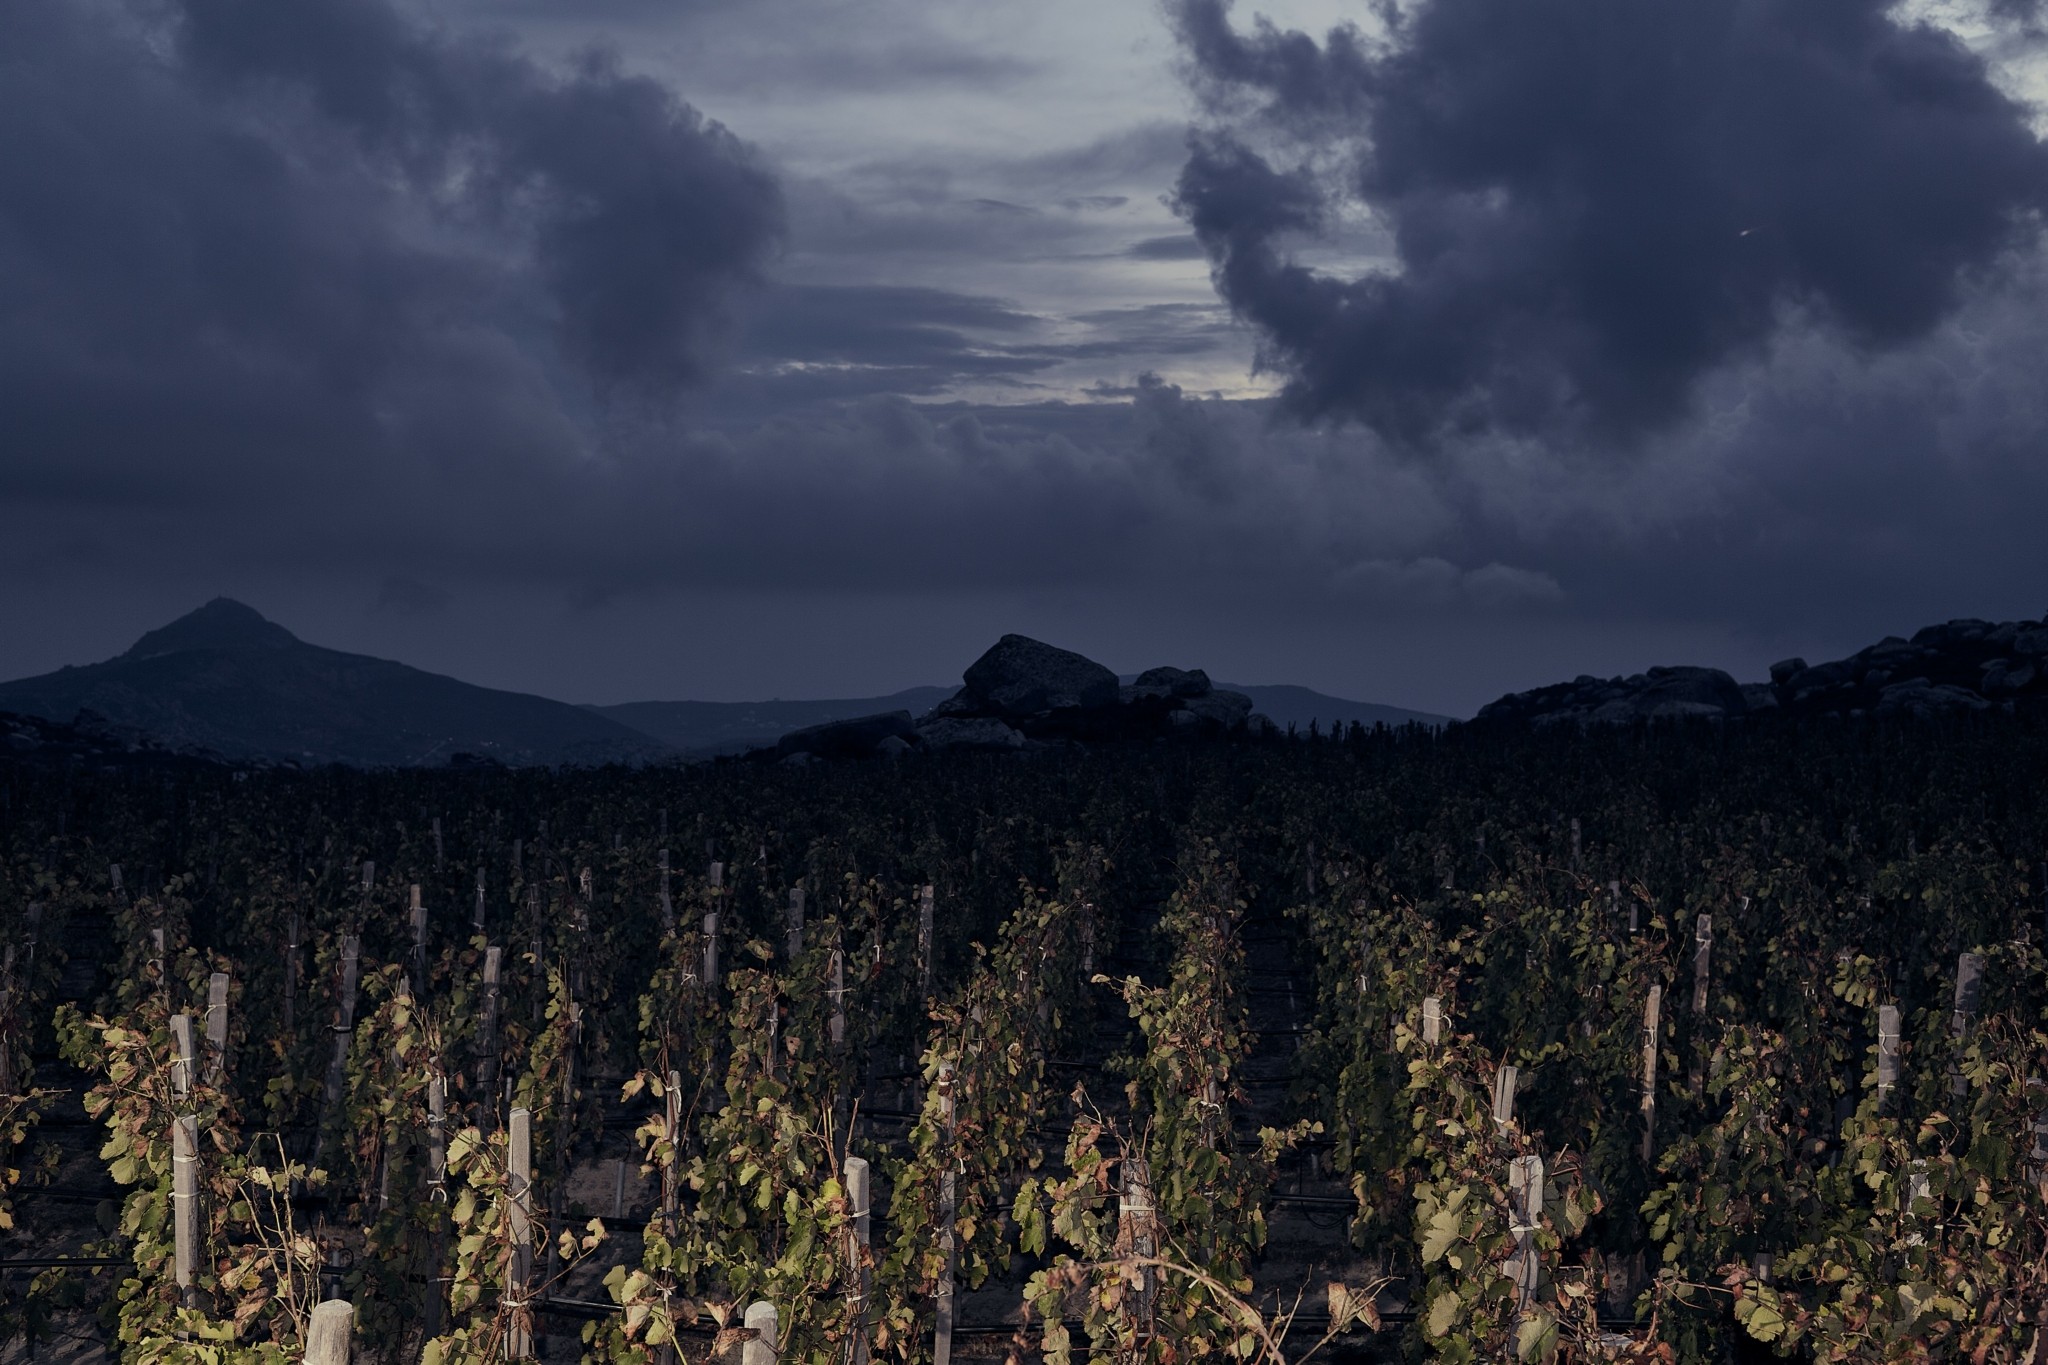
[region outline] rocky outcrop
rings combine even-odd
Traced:
[[[1599,679],[1582,676],[1572,682],[1505,696],[1480,711],[1477,721],[1584,725],[1694,718],[1720,721],[1764,717],[1859,716],[1928,718],[2048,705],[2048,625],[2041,621],[1992,622],[1966,618],[1922,629],[1909,639],[1891,636],[1845,659],[1813,665],[1798,657],[1771,665],[1769,682],[1739,685],[1719,669],[1657,668],[1626,678]]]
[[[784,735],[773,748],[756,751],[756,758],[797,766],[825,759],[858,759],[943,751],[1009,752],[1057,744],[1132,742],[1278,733],[1270,723],[1254,715],[1250,696],[1214,687],[1202,669],[1154,668],[1121,688],[1114,672],[1082,655],[1019,635],[1005,635],[965,671],[962,688],[914,721],[907,710],[816,725]]]
[[[1169,667],[1157,667],[1140,674],[1133,683],[1119,689],[1119,700],[1126,704],[1143,701],[1205,698],[1213,689],[1207,673],[1201,669],[1185,670]]]
[[[961,698],[971,702],[979,715],[1026,718],[1062,711],[1097,709],[1115,705],[1119,694],[1118,680],[1111,670],[1077,653],[1016,634],[1007,634],[966,670]]]
[[[1522,721],[1538,725],[1569,724],[1625,724],[1653,720],[1700,719],[1722,720],[1743,715],[1749,710],[1741,688],[1725,671],[1696,667],[1658,667],[1636,675],[1603,680],[1583,675],[1572,682],[1504,697],[1481,710],[1476,719],[1483,722]]]
[[[1845,659],[1809,667],[1797,658],[1773,667],[1771,680],[1786,710],[1925,716],[1974,712],[2005,704],[2040,704],[2048,694],[2048,628],[2038,621],[1995,622],[1962,619],[1920,629],[1909,640],[1891,636]]]
[[[1006,635],[966,671],[962,691],[933,709],[917,728],[929,747],[997,747],[1031,742],[1144,740],[1165,736],[1218,736],[1246,731],[1253,703],[1242,693],[1215,689],[1202,669],[1153,668],[1120,688],[1112,671],[1078,654],[1017,635]]]

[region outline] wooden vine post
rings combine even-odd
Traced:
[[[490,944],[486,949],[483,970],[483,1013],[478,1033],[477,1050],[477,1080],[479,1092],[485,1099],[487,1110],[496,1083],[499,1054],[498,1036],[502,961],[502,947]]]
[[[1958,1053],[1966,1040],[1979,1004],[1985,960],[1982,953],[1968,952],[1959,955],[1951,1027]],[[1953,1096],[1960,1097],[1968,1093],[1969,1084],[1961,1069],[1959,1058],[1951,1067],[1951,1088]]]
[[[1696,1019],[1704,1016],[1708,1003],[1710,964],[1713,935],[1713,923],[1711,914],[1701,914],[1696,921],[1694,939],[1692,1012]]]
[[[663,1095],[663,1140],[668,1150],[660,1168],[659,1216],[662,1236],[672,1242],[676,1238],[680,1224],[680,1194],[682,1178],[683,1106],[682,1085],[679,1070],[668,1070]],[[672,1341],[662,1345],[655,1354],[656,1365],[676,1365],[682,1358],[678,1346]],[[664,1269],[659,1277],[665,1293],[673,1287],[673,1275]]]
[[[547,980],[547,971],[544,932],[546,924],[542,888],[538,883],[526,887],[526,907],[533,979],[544,987]],[[533,1022],[538,1026],[544,1017],[546,990],[530,991]]]
[[[682,1125],[682,1097],[680,1071],[670,1070],[667,1075],[664,1097],[663,1136],[670,1153],[661,1170],[661,1209],[664,1235],[673,1240],[677,1231],[680,1205]]]
[[[4,965],[0,965],[0,1096],[14,1096],[18,1090],[18,1076],[14,1060],[13,1015],[15,948],[9,943],[4,952]]]
[[[939,1108],[940,1138],[939,1149],[945,1161],[941,1176],[938,1234],[943,1265],[936,1293],[933,1365],[949,1365],[954,1325],[954,1284],[957,1267],[956,1220],[957,1210],[956,1164],[954,1151],[956,1118],[955,1074],[951,1062],[940,1064],[935,1087]]]
[[[1877,1076],[1878,1112],[1885,1112],[1900,1079],[1900,1048],[1901,1017],[1899,1009],[1893,1005],[1886,1005],[1879,1008]]]
[[[427,1090],[428,1146],[427,1182],[428,1201],[436,1210],[429,1265],[424,1321],[425,1335],[429,1340],[441,1334],[447,1280],[440,1274],[446,1248],[447,1229],[439,1211],[447,1203],[446,1184],[447,1156],[446,1129],[446,1079],[438,1067],[430,1077]]]
[[[2048,1105],[2035,1113],[2031,1127],[2032,1145],[2027,1164],[2029,1176],[2044,1200],[2048,1200]]]
[[[1508,1184],[1511,1212],[1511,1229],[1516,1249],[1508,1263],[1508,1273],[1515,1283],[1517,1325],[1532,1303],[1540,1281],[1540,1257],[1534,1243],[1535,1233],[1540,1230],[1546,1174],[1543,1157],[1531,1154],[1514,1158],[1510,1163]]]
[[[1640,1110],[1643,1119],[1642,1158],[1646,1166],[1654,1161],[1654,1129],[1656,1105],[1656,1079],[1661,1040],[1663,985],[1653,983],[1650,988],[1644,1014],[1644,1037],[1642,1051],[1642,1091]]]
[[[872,1278],[871,1253],[871,1174],[868,1160],[848,1155],[843,1165],[847,1218],[843,1235],[847,1290],[846,1298],[849,1327],[846,1365],[869,1365],[869,1346],[867,1308]]]
[[[2036,888],[2043,920],[2044,934],[2048,934],[2048,859],[2044,859],[2037,865]]]
[[[1504,1132],[1514,1125],[1514,1108],[1516,1095],[1519,1085],[1519,1069],[1515,1065],[1503,1063],[1496,1072],[1493,1086],[1491,1115],[1497,1127]]]
[[[199,1240],[198,1130],[196,1114],[174,1116],[172,1125],[175,1280],[185,1308],[196,1309],[199,1305],[197,1279]]]
[[[427,985],[427,913],[423,903],[422,890],[420,884],[412,884],[409,889],[410,901],[409,911],[412,936],[410,985],[414,1001],[425,1001]]]
[[[920,977],[920,994],[928,1001],[933,995],[934,969],[934,887],[927,883],[921,889],[919,896],[919,911],[917,949]]]
[[[508,1312],[504,1336],[504,1359],[523,1360],[533,1356],[531,1288],[534,1251],[534,1233],[531,1198],[532,1174],[531,1113],[525,1106],[511,1110],[508,1127],[508,1229],[512,1243],[511,1263],[503,1303]]]
[[[799,884],[790,889],[786,914],[786,951],[788,962],[795,963],[804,951],[805,933],[806,894],[803,886]]]
[[[323,1166],[329,1128],[339,1117],[343,1103],[346,1060],[353,1032],[360,963],[360,940],[356,934],[343,936],[340,987],[336,1002],[335,1022],[332,1026],[333,1046],[324,1092],[321,1133],[316,1145],[315,1167]]]
[[[569,995],[566,1005],[566,1038],[562,1056],[561,1104],[558,1112],[555,1151],[559,1175],[565,1177],[573,1165],[572,1136],[580,1069],[580,1048],[582,1040],[582,1000],[587,996],[587,984],[585,979],[586,949],[590,931],[590,913],[594,898],[593,870],[587,867],[579,873],[579,892],[573,912],[575,948],[570,956],[567,978]],[[555,1245],[550,1242],[551,1266],[555,1253]],[[555,1187],[558,1191],[566,1181],[558,1181]]]
[[[720,906],[724,880],[724,863],[715,861],[709,867],[710,908],[704,914],[702,923],[703,941],[702,980],[706,991],[715,991],[719,984],[719,937],[721,925]]]
[[[658,853],[658,875],[659,885],[658,900],[659,920],[663,941],[668,940],[673,935],[675,927],[674,911],[670,881],[670,852],[665,846]]]
[[[845,997],[846,993],[844,953],[842,947],[836,942],[830,953],[828,994],[830,1007],[828,1019],[828,1043],[835,1049],[843,1048],[846,1038]]]
[[[1120,1164],[1117,1248],[1121,1255],[1141,1260],[1155,1258],[1159,1253],[1156,1209],[1147,1159],[1127,1153]],[[1144,1342],[1149,1338],[1157,1294],[1157,1267],[1145,1265],[1135,1268],[1136,1284],[1130,1298],[1130,1311],[1137,1348],[1135,1356],[1142,1359]]]
[[[205,1077],[207,1086],[218,1088],[223,1084],[226,1072],[226,1053],[228,1037],[228,999],[230,979],[225,971],[210,974],[205,1031],[207,1046]]]
[[[573,924],[575,932],[575,948],[572,956],[569,976],[572,998],[580,1000],[587,997],[587,946],[591,929],[591,918],[594,907],[594,882],[593,869],[586,867],[579,873],[579,895],[573,911]]]
[[[174,1275],[184,1307],[197,1308],[198,1220],[197,1115],[183,1114],[172,1119]],[[192,1023],[190,1015],[181,1013],[172,1018],[173,1053],[170,1076],[174,1093],[180,1101],[189,1100],[195,1075]]]
[[[485,871],[480,865],[476,870],[472,922],[472,927],[475,934],[481,937],[486,931],[486,896]]]
[[[1528,1307],[1540,1280],[1540,1257],[1534,1245],[1534,1235],[1540,1227],[1545,1176],[1544,1163],[1539,1155],[1529,1154],[1510,1158],[1506,1183],[1509,1194],[1510,1231],[1516,1247],[1504,1269],[1514,1284],[1516,1329]],[[1496,1072],[1493,1090],[1492,1118],[1503,1135],[1515,1130],[1514,1108],[1520,1082],[1518,1066],[1503,1063]]]
[[[743,1344],[741,1352],[741,1365],[776,1365],[779,1351],[779,1323],[777,1309],[767,1301],[756,1301],[747,1307],[743,1325],[753,1333]]]
[[[1422,1003],[1421,1030],[1422,1041],[1426,1046],[1435,1047],[1441,1043],[1444,1015],[1440,997],[1432,995],[1424,998]]]
[[[175,1093],[181,1099],[189,1098],[196,1074],[196,1053],[191,1015],[183,1013],[172,1016],[170,1026],[173,1042],[171,1078]]]
[[[353,1305],[348,1300],[331,1299],[315,1304],[310,1315],[303,1365],[349,1365],[352,1347]]]
[[[1694,937],[1692,1010],[1694,1041],[1694,1057],[1690,1077],[1691,1089],[1696,1097],[1704,1093],[1708,1054],[1710,1050],[1706,1027],[1711,955],[1713,940],[1713,923],[1711,914],[1702,914],[1697,918]]]
[[[435,871],[437,875],[444,871],[444,849],[442,823],[440,816],[434,816],[431,822],[431,830],[434,847]]]
[[[288,1033],[295,1026],[296,998],[300,972],[300,940],[302,929],[302,914],[295,905],[288,916],[283,979],[283,1024]]]

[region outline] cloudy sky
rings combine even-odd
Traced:
[[[1162,662],[1462,715],[1509,689],[1666,662],[1714,663],[1749,678],[1786,653],[1831,656],[1937,619],[2048,612],[2048,278],[2041,16],[2021,0],[1888,6],[1871,0],[1402,0],[452,0],[37,0],[0,6],[0,677],[101,658],[216,593],[239,597],[311,640],[575,701],[854,695],[952,679],[998,633],[1020,629],[1131,671]]]

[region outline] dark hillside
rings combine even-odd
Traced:
[[[233,760],[377,767],[441,764],[466,751],[510,765],[644,761],[669,755],[667,745],[609,719],[548,699],[471,685],[396,663],[308,645],[244,605],[220,598],[181,619],[145,635],[129,651],[109,661],[0,684],[0,707],[64,722],[87,710],[169,748],[206,751]]]

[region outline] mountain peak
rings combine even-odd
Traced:
[[[198,609],[142,636],[122,658],[143,659],[196,650],[223,650],[240,651],[288,649],[300,643],[285,627],[272,623],[247,605],[219,596]]]

